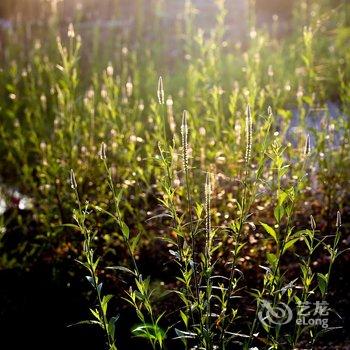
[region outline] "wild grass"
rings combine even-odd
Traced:
[[[246,156],[253,143],[251,111],[248,106],[246,120],[245,170],[241,204],[237,203],[237,218],[228,226],[212,227],[212,185],[210,172],[205,174],[203,201],[188,205],[183,215],[179,217],[173,200],[177,192],[171,181],[171,167],[165,158],[161,146],[159,151],[165,169],[164,198],[160,200],[166,211],[162,214],[170,218],[177,238],[163,237],[175,249],[170,251],[178,267],[179,289],[172,290],[183,305],[177,310],[165,310],[156,315],[152,306],[154,290],[150,287],[150,277],[143,278],[136,260],[135,251],[139,242],[139,236],[131,238],[129,228],[123,218],[119,208],[122,198],[122,192],[116,193],[112,177],[106,162],[106,146],[102,142],[99,155],[104,164],[109,185],[115,205],[115,213],[103,211],[113,219],[124,238],[125,248],[129,252],[132,263],[131,268],[123,266],[108,267],[117,271],[127,272],[134,277],[135,287],[125,291],[126,297],[121,297],[133,306],[141,323],[133,328],[132,332],[137,336],[145,338],[149,341],[153,349],[163,349],[168,334],[173,334],[174,339],[181,339],[184,349],[198,348],[209,349],[229,349],[235,344],[246,350],[263,341],[269,349],[290,348],[297,348],[301,335],[307,339],[309,346],[313,346],[319,335],[325,331],[317,326],[302,326],[297,323],[286,329],[283,324],[271,325],[261,322],[259,315],[266,300],[270,300],[273,309],[282,303],[288,306],[302,302],[306,303],[317,294],[323,303],[326,299],[333,264],[336,258],[345,251],[339,251],[341,214],[337,212],[335,225],[336,231],[335,236],[316,237],[316,220],[310,215],[310,229],[296,230],[292,225],[296,203],[307,177],[307,163],[311,154],[310,139],[307,134],[304,150],[300,152],[300,161],[302,165],[299,178],[294,179],[292,186],[284,187],[283,177],[289,171],[289,164],[285,163],[283,155],[285,150],[276,137],[264,140],[262,158],[260,162],[261,169],[269,165],[275,174],[273,185],[275,193],[275,206],[273,213],[275,222],[273,226],[260,222],[270,239],[275,242],[273,250],[266,252],[267,266],[260,266],[265,272],[262,289],[254,289],[248,293],[256,304],[256,310],[252,317],[235,307],[234,299],[243,297],[241,284],[244,284],[244,273],[236,264],[242,253],[242,249],[247,243],[241,236],[245,227],[256,227],[250,220],[251,196],[255,196],[255,186],[260,178],[254,178],[252,183],[248,183],[249,172],[247,166],[252,155]],[[114,348],[116,340],[114,337],[116,317],[112,318],[112,327],[108,323],[106,313],[109,298],[101,300],[102,284],[97,284],[96,268],[99,260],[94,261],[94,250],[91,246],[91,235],[85,225],[85,219],[76,219],[80,230],[84,235],[84,251],[88,261],[85,265],[92,274],[87,277],[97,291],[99,311],[91,310],[106,334],[108,348]],[[298,256],[300,263],[300,276],[290,281],[284,276],[287,271],[281,272],[283,256],[299,242],[306,242],[306,256]],[[192,202],[192,186],[188,184],[189,173],[188,162],[188,138],[187,113],[184,112],[181,126],[184,181],[183,188],[188,204]],[[311,264],[315,251],[322,246],[330,255],[328,273],[317,273],[317,280]],[[218,250],[231,250],[233,260],[226,261],[231,270],[227,276],[219,274],[216,267],[222,262]],[[76,193],[80,215],[84,218],[88,211],[88,204],[83,212],[77,190],[77,185],[73,171],[71,171],[71,187]],[[178,320],[163,330],[160,325],[163,318],[175,312],[179,312]],[[226,230],[232,238],[232,246],[225,247],[224,236]],[[266,132],[270,130],[272,113],[269,107]],[[238,318],[247,318],[245,328],[238,324]],[[265,171],[259,169],[255,174],[261,174]],[[96,207],[97,211],[102,211],[101,207]],[[85,322],[94,323],[94,319]]]
[[[1,267],[35,264],[48,250],[58,252],[65,243],[82,268],[91,288],[91,319],[82,322],[97,325],[103,330],[106,349],[120,349],[122,335],[117,331],[125,304],[134,309],[136,322],[130,333],[146,340],[152,349],[166,349],[176,343],[177,349],[288,349],[314,346],[325,331],[322,327],[298,325],[295,318],[287,325],[262,323],[259,317],[267,302],[274,309],[283,303],[294,310],[299,302],[327,302],[335,262],[343,252],[347,224],[339,212],[347,211],[350,121],[348,26],[342,7],[334,8],[331,1],[296,1],[291,32],[284,38],[277,37],[278,19],[274,18],[270,28],[259,27],[253,15],[248,21],[244,39],[231,40],[226,28],[228,10],[225,1],[216,1],[215,25],[201,30],[196,22],[199,17],[191,1],[187,1],[174,31],[155,19],[158,40],[147,39],[148,27],[144,23],[145,37],[116,35],[112,42],[100,37],[97,28],[93,38],[80,33],[78,19],[60,34],[58,13],[51,13],[48,30],[29,33],[22,21],[4,34],[5,41],[0,73],[0,137],[2,192],[9,208],[14,191],[31,201],[26,213],[15,207],[14,214],[1,216],[0,247],[2,251]],[[154,263],[162,253],[174,274],[167,276],[164,295],[155,287],[156,281],[143,262],[142,250],[154,246]],[[28,232],[28,222],[35,222],[34,234],[28,235],[14,248],[6,244],[12,224]],[[112,296],[108,282],[110,274],[127,282]],[[321,255],[329,260],[318,269],[314,264]],[[176,56],[170,63],[165,60],[173,44]],[[250,286],[249,270],[255,271],[256,284]],[[287,267],[290,260],[298,265],[297,272]],[[173,308],[163,307],[170,294]]]

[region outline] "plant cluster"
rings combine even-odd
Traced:
[[[295,1],[289,32],[281,38],[279,17],[274,15],[265,27],[255,18],[254,1],[250,2],[241,37],[235,37],[229,27],[231,13],[228,1],[213,1],[212,23],[203,29],[199,26],[204,15],[188,0],[170,27],[166,19],[171,1],[155,1],[147,23],[138,9],[132,30],[124,26],[110,29],[107,34],[96,23],[86,32],[83,12],[77,10],[71,19],[73,24],[63,27],[59,6],[41,11],[47,17],[40,26],[30,26],[18,17],[8,29],[1,29],[0,38],[3,42],[0,58],[0,210],[0,269],[19,267],[29,269],[37,264],[66,262],[73,258],[79,262],[93,293],[92,318],[81,323],[99,325],[105,335],[106,349],[119,350],[121,336],[118,332],[118,311],[126,305],[134,310],[138,321],[131,333],[147,340],[152,349],[164,349],[174,343],[185,349],[265,349],[312,347],[326,330],[318,325],[302,325],[294,318],[287,324],[272,325],[259,319],[268,304],[272,312],[283,305],[293,310],[300,304],[328,301],[334,264],[343,251],[347,227],[350,150],[350,79],[349,24],[346,3],[335,6],[332,0]],[[154,264],[162,256],[173,274],[165,276],[163,290],[159,291],[152,273],[145,273],[145,250],[151,253]],[[111,288],[109,280],[126,279],[127,288]],[[164,307],[166,298],[173,298],[172,308]],[[149,0],[139,0],[140,5],[147,6]],[[112,297],[116,289],[119,297]]]

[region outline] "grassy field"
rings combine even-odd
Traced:
[[[245,1],[192,1],[148,0],[95,2],[33,0],[28,2],[4,2],[0,7],[4,17],[0,21],[0,277],[0,325],[4,335],[0,341],[3,349],[143,349],[333,349],[349,347],[349,288],[348,273],[350,161],[350,9],[346,1],[314,0],[290,2],[286,13],[280,3]]]

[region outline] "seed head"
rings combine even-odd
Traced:
[[[336,226],[338,228],[342,227],[341,226],[341,215],[340,211],[337,211]]]
[[[164,92],[163,83],[162,77],[160,75],[158,82],[157,96],[158,98],[159,104],[164,104],[165,102]]]
[[[252,141],[252,123],[251,110],[249,105],[247,106],[246,117],[246,146],[245,159],[246,163],[249,163],[251,157]]]
[[[173,104],[173,100],[171,96],[169,96],[166,101],[166,104],[168,108],[172,108]]]
[[[76,188],[77,190],[77,184],[75,176],[73,169],[71,169],[70,172],[70,182],[71,188],[75,190]]]
[[[206,229],[208,235],[211,231],[211,217],[210,213],[211,203],[211,180],[210,175],[207,171],[206,177],[205,188],[205,204],[206,224]]]
[[[269,77],[273,77],[274,73],[272,65],[269,65],[268,68],[268,72],[267,73]]]
[[[181,130],[182,141],[183,159],[183,166],[185,171],[189,170],[188,169],[188,134],[187,115],[188,113],[185,109],[183,112]]]
[[[311,214],[310,216],[310,223],[312,230],[315,230],[316,228],[316,223],[313,216]]]
[[[311,148],[310,135],[308,134],[306,138],[304,149],[304,156],[306,156],[306,157],[310,154],[311,150]]]
[[[167,115],[170,128],[173,134],[175,133],[176,129],[176,124],[174,119],[173,106],[173,100],[171,96],[169,96],[166,101],[167,111]]]
[[[127,82],[126,85],[126,91],[127,97],[131,97],[133,92],[133,84],[131,78],[129,77]]]
[[[267,113],[268,113],[268,117],[272,117],[272,115],[273,115],[271,106],[268,106]]]
[[[111,63],[109,63],[106,69],[107,76],[112,77],[114,73],[114,69]]]
[[[73,38],[75,37],[75,33],[73,24],[71,22],[68,27],[68,29],[67,34],[69,38]]]
[[[105,160],[107,158],[106,155],[107,146],[106,145],[103,141],[100,146],[100,149],[98,154],[101,160]]]

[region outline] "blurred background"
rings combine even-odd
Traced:
[[[316,194],[311,198],[306,197],[307,208],[315,211],[321,229],[330,229],[337,208],[343,208],[344,222],[349,214],[349,199],[348,142],[342,140],[350,125],[347,118],[337,118],[349,115],[350,0],[229,0],[223,1],[191,0],[0,0],[0,95],[1,99],[0,184],[1,194],[0,209],[6,234],[0,249],[0,349],[97,350],[103,336],[93,327],[66,327],[88,317],[91,294],[75,261],[81,254],[80,238],[72,231],[66,232],[62,225],[71,222],[74,202],[66,181],[70,167],[78,168],[81,175],[80,184],[85,197],[97,203],[105,201],[106,187],[95,185],[105,179],[102,171],[96,169],[96,145],[107,138],[115,160],[114,170],[128,195],[124,210],[135,230],[141,230],[143,235],[140,259],[145,267],[144,273],[152,275],[157,282],[170,279],[173,270],[164,263],[167,253],[162,245],[154,242],[156,228],[141,225],[158,209],[155,195],[160,191],[155,177],[160,175],[159,169],[144,158],[155,149],[154,130],[147,132],[144,123],[152,124],[152,103],[156,96],[156,85],[159,74],[166,77],[166,94],[174,98],[175,121],[180,124],[180,109],[186,108],[210,123],[209,103],[205,104],[207,90],[223,97],[222,113],[227,116],[237,114],[240,118],[250,91],[257,89],[252,99],[258,111],[271,104],[276,112],[276,133],[286,125],[297,129],[297,116],[306,117],[305,125],[311,129],[312,142],[326,171],[314,177],[312,188]],[[333,339],[335,346],[324,345],[324,349],[349,349],[349,258],[344,256],[336,268],[335,291],[330,297],[344,317],[342,330]],[[231,131],[242,130],[233,122],[226,122],[228,132],[216,136],[214,127],[208,128],[207,137],[212,141],[207,150],[193,140],[193,147],[208,154],[206,163],[213,163],[217,173],[227,171],[232,178],[238,174],[234,166],[227,168],[217,159],[232,152],[227,146]],[[97,244],[105,262],[127,264],[126,254],[120,243],[116,243],[113,229],[96,217],[96,223],[104,235]],[[78,143],[77,149],[55,129],[57,116],[61,110],[71,111],[65,89],[71,82],[74,92],[72,99],[79,126],[71,138]],[[73,69],[63,78],[58,74],[63,60],[57,49],[57,36],[68,47],[80,81],[68,81],[76,73]],[[117,332],[128,334],[135,321],[135,315],[124,305],[115,305],[116,309],[125,309]],[[123,282],[103,271],[109,290],[120,292]],[[252,287],[257,279],[249,257],[241,263],[248,273]],[[144,343],[131,337],[121,349],[146,349]],[[292,141],[286,131],[286,138],[296,150],[302,143],[302,133],[298,130]],[[241,162],[241,149],[236,154],[227,156],[227,163]],[[261,258],[255,236],[252,260]],[[113,117],[134,115],[135,119],[122,119],[119,126]],[[96,116],[96,124],[91,126],[86,121],[91,115]],[[335,132],[328,138],[319,131],[327,129]],[[319,257],[317,268],[327,263],[327,258]],[[301,218],[301,207],[297,223],[308,225],[307,220]],[[215,138],[222,148],[222,152],[214,151]],[[130,98],[126,89],[132,81],[133,94]],[[134,162],[142,155],[142,161],[134,172]],[[228,106],[237,97],[237,108],[232,110]],[[106,89],[113,97],[106,107]],[[75,56],[75,40],[82,43]],[[289,159],[294,160],[297,155],[290,149]],[[335,151],[334,146],[344,146],[341,153]],[[128,136],[118,138],[115,129]],[[147,166],[150,175],[142,173]],[[286,265],[298,268],[287,260]],[[132,205],[141,210],[136,214]],[[116,78],[111,82],[110,71]],[[127,155],[119,149],[128,149]],[[225,207],[225,196],[221,205]]]

